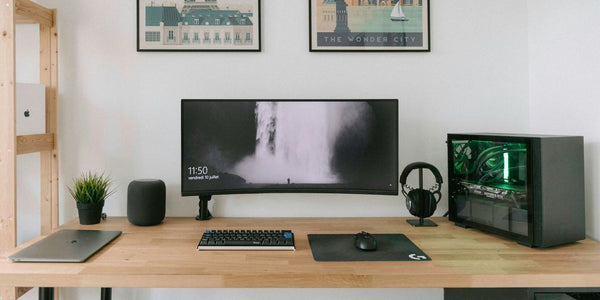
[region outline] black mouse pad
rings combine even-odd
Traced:
[[[315,261],[428,261],[432,259],[427,255],[403,234],[373,234],[377,242],[377,250],[373,251],[365,251],[357,249],[354,244],[354,234],[309,234],[308,239],[311,249],[313,257]]]

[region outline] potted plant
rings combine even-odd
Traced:
[[[95,224],[99,223],[101,219],[104,200],[114,192],[114,190],[110,190],[111,179],[103,173],[99,175],[91,172],[83,173],[73,180],[73,187],[68,187],[69,192],[76,201],[78,210],[80,224],[85,225]]]

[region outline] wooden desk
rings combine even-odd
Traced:
[[[221,218],[200,222],[190,218],[167,218],[160,226],[140,227],[129,224],[125,218],[110,218],[98,225],[81,226],[75,221],[60,227],[112,230],[122,230],[123,234],[85,263],[10,263],[4,258],[0,258],[0,281],[2,286],[95,287],[162,287],[261,288],[292,287],[331,288],[354,287],[410,287],[433,288],[466,287],[600,287],[600,243],[589,240],[551,249],[533,249],[519,245],[512,241],[471,229],[460,228],[441,218],[433,218],[441,226],[432,228],[414,228],[407,224],[404,218]],[[419,262],[314,262],[307,239],[308,233],[355,233],[362,230],[377,233],[403,233],[431,257],[433,261]],[[249,229],[253,228],[292,229],[295,234],[297,251],[221,251],[199,252],[195,248],[205,228]]]

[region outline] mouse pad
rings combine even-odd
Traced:
[[[372,234],[375,238],[377,242],[377,250],[373,251],[363,251],[356,248],[354,244],[354,234],[309,234],[308,239],[311,249],[313,257],[315,261],[429,261],[432,259],[427,255],[403,234]]]

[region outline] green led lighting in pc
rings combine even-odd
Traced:
[[[509,181],[509,159],[508,152],[506,152],[503,154],[504,160],[504,181],[507,182]]]

